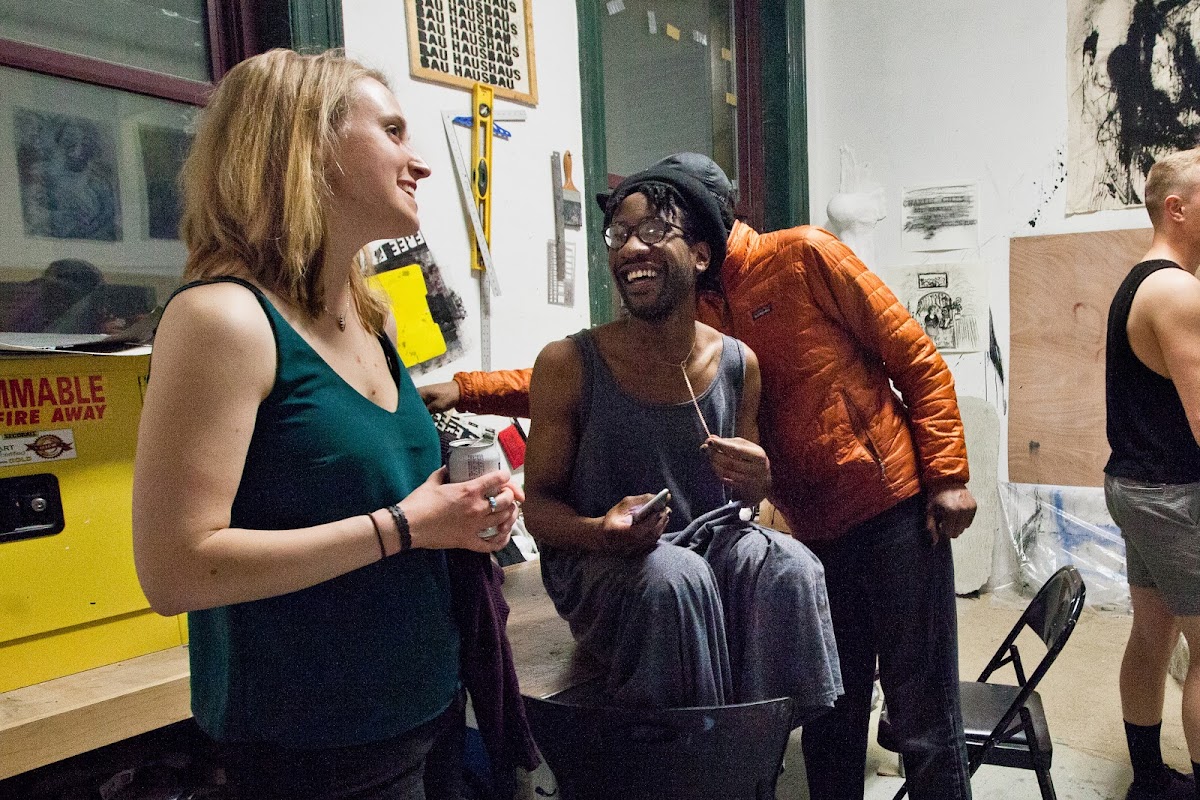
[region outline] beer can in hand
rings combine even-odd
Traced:
[[[501,468],[501,452],[495,441],[490,439],[459,439],[450,442],[447,466],[449,482],[465,482]],[[495,526],[479,531],[480,538],[491,538],[499,532]]]

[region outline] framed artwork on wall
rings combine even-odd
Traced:
[[[117,139],[112,125],[92,119],[16,107],[14,111],[14,133],[24,228],[26,236],[107,241],[122,241],[122,225],[117,156]]]
[[[537,91],[531,6],[532,0],[405,0],[407,10],[410,68],[413,77],[437,83],[470,89],[478,81],[492,86],[496,96],[533,106],[537,105]]]
[[[1146,173],[1157,159],[1171,152],[1195,147],[1200,135],[1200,121],[1195,112],[1200,77],[1199,44],[1196,22],[1200,13],[1200,0],[1160,2],[1153,0],[1068,0],[1067,85],[1068,97],[1067,214],[1143,206]]]
[[[178,183],[178,177],[191,145],[192,137],[188,132],[175,128],[145,125],[139,128],[139,135],[146,196],[148,235],[151,239],[176,240],[180,238],[179,231],[182,209]]]

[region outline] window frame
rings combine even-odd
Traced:
[[[202,81],[175,76],[90,56],[66,52],[51,47],[0,37],[0,65],[11,69],[186,105],[199,109],[207,104],[216,84],[235,65],[246,58],[276,47],[315,52],[342,46],[344,41],[340,0],[209,0],[205,10],[206,32],[212,81]]]
[[[208,0],[206,15],[212,81],[197,81],[11,39],[0,37],[0,65],[202,107],[206,104],[216,82],[238,62],[274,47],[287,47],[299,50],[320,50],[342,46],[344,40],[340,0]]]

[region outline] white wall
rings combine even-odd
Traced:
[[[888,214],[876,230],[876,270],[898,265],[981,260],[986,265],[996,334],[1009,373],[1008,257],[1010,237],[1149,226],[1144,209],[1065,217],[1065,186],[1057,179],[1065,173],[1067,136],[1066,42],[1066,0],[931,0],[916,4],[885,0],[806,0],[810,183],[814,223],[828,224],[824,208],[839,186],[839,145],[849,145],[887,191]],[[975,251],[921,254],[904,252],[901,246],[900,207],[902,189],[913,185],[977,181],[980,188],[980,247]],[[961,394],[985,397],[1002,409],[981,353],[948,357]],[[1001,481],[1007,478],[1006,458],[1000,461]]]
[[[582,186],[582,134],[576,5],[558,0],[533,0],[532,7],[539,103],[535,108],[497,99],[496,110],[526,109],[527,121],[500,124],[512,132],[512,139],[494,141],[493,165],[492,252],[504,294],[491,300],[492,369],[530,367],[542,345],[588,325],[586,246],[582,231],[567,230],[567,239],[576,243],[575,307],[550,306],[547,302],[547,241],[554,237],[550,152],[570,150],[575,158],[575,185]],[[464,299],[469,317],[463,324],[467,350],[460,360],[416,378],[419,384],[445,379],[458,370],[480,369],[480,326],[478,281],[470,274],[469,224],[454,173],[440,113],[444,110],[470,113],[470,91],[412,79],[409,74],[405,4],[396,0],[347,0],[342,4],[347,53],[386,74],[405,111],[414,145],[434,172],[418,190],[422,229],[447,284]],[[469,155],[468,130],[459,128],[462,153]],[[584,203],[584,231],[593,204]]]

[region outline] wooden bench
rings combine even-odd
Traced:
[[[190,714],[189,669],[186,647],[178,647],[0,694],[0,780],[189,718]],[[508,632],[523,693],[542,697],[579,683],[595,674],[594,668],[577,655],[567,624],[557,614],[542,585],[538,561],[507,566],[504,592],[511,609]]]
[[[539,561],[529,561],[505,567],[504,595],[511,608],[507,629],[515,664],[523,694],[538,697],[544,697],[583,682],[597,675],[599,669],[577,649],[567,624],[556,612],[542,584]]]

